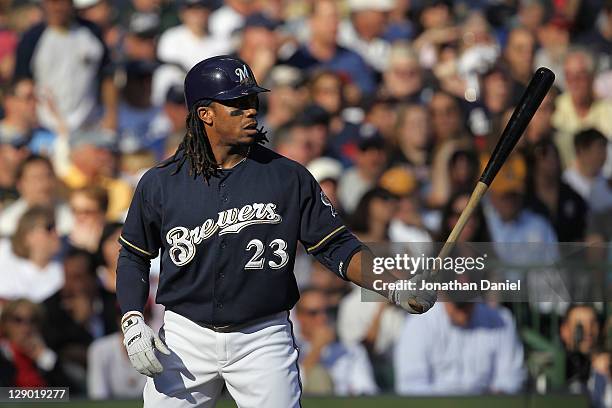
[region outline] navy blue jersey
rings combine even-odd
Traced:
[[[315,180],[304,167],[260,145],[253,145],[247,158],[231,169],[220,170],[219,177],[212,177],[208,183],[201,177],[189,176],[189,168],[184,164],[175,175],[176,164],[151,169],[143,176],[136,190],[120,240],[125,250],[143,257],[155,258],[161,248],[161,271],[156,300],[167,308],[195,321],[210,324],[237,324],[292,308],[299,297],[293,269],[298,240],[324,265],[344,279],[351,256],[361,248],[361,244],[346,228]]]

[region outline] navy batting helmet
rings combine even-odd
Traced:
[[[252,71],[246,63],[238,58],[225,55],[208,58],[195,65],[187,74],[185,80],[185,96],[187,107],[190,111],[197,101],[204,99],[221,101],[238,98],[249,95],[268,91],[270,90],[258,86],[255,79]]]

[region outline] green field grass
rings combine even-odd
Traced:
[[[554,395],[550,396],[534,396],[527,395],[510,397],[502,396],[460,397],[402,398],[394,396],[387,396],[352,398],[304,398],[302,402],[303,408],[395,408],[399,407],[422,408],[510,408],[518,407],[531,408],[588,408],[588,398],[581,396]],[[57,408],[63,407],[72,408],[137,408],[142,406],[142,401],[106,401],[96,402],[84,400],[74,400],[68,403],[0,403],[1,408],[36,408],[40,407]],[[235,402],[229,400],[222,400],[217,404],[217,408],[236,408]]]

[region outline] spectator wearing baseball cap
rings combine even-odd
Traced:
[[[102,32],[102,37],[111,54],[111,60],[116,60],[120,57],[121,49],[121,43],[125,34],[125,30],[117,23],[117,11],[110,0],[72,0],[77,14],[81,18],[93,22],[98,26]]]
[[[417,192],[418,187],[416,178],[406,166],[395,166],[384,172],[380,178],[378,185],[391,193],[398,198],[398,206],[389,226],[389,238],[393,242],[415,243],[420,253],[424,249],[418,244],[432,242],[432,238],[423,223],[421,203]]]
[[[151,148],[159,160],[163,160],[173,154],[182,140],[185,134],[185,118],[188,112],[186,107],[183,86],[183,84],[175,84],[170,87],[166,93],[165,98],[160,111],[151,124],[151,138],[149,139],[152,143]]]
[[[296,123],[300,125],[307,134],[313,149],[313,154],[317,157],[324,155],[328,142],[330,116],[325,109],[315,104],[311,104],[306,106],[302,112],[296,116]]]
[[[261,13],[255,13],[246,17],[244,24],[234,35],[234,41],[238,44],[237,49],[236,56],[246,62],[253,72],[258,82],[261,83],[265,82],[270,71],[277,61],[277,55],[280,44],[280,38],[276,30],[280,23],[272,19]]]
[[[365,61],[369,65],[379,72],[384,72],[387,68],[391,44],[383,37],[388,23],[390,13],[394,7],[394,0],[349,0],[348,5],[350,10],[350,14],[349,18],[341,23],[339,29],[339,44],[359,54]]]
[[[337,193],[338,182],[342,175],[343,171],[342,164],[337,160],[327,157],[320,157],[313,160],[308,164],[307,168],[321,187],[323,192],[329,200],[331,204],[338,213],[342,215],[343,211],[338,200]]]
[[[489,191],[489,198],[484,205],[484,212],[492,243],[530,243],[551,244],[557,242],[557,237],[550,223],[543,217],[524,207],[524,199],[526,188],[527,165],[523,157],[518,154],[510,156],[491,184]],[[487,163],[483,159],[482,163]]]
[[[357,143],[357,151],[355,155],[355,166],[346,170],[339,182],[338,191],[339,200],[343,208],[350,214],[355,210],[363,195],[369,190],[374,187],[386,164],[387,155],[385,151],[385,141],[375,127],[366,124],[359,127],[359,137]]]
[[[127,60],[145,60],[152,61],[156,60],[156,51],[159,35],[161,31],[160,27],[161,21],[159,15],[155,13],[151,13],[135,12],[129,18],[127,32],[123,40],[123,52],[122,59]]]
[[[154,118],[160,113],[161,107],[153,105],[151,96],[153,75],[159,66],[157,62],[142,60],[131,60],[126,62],[124,66],[125,78],[125,83],[121,91],[121,100],[119,104],[118,135],[119,144],[118,146],[122,153],[130,153],[155,146],[161,151],[161,142],[154,139],[152,128]]]

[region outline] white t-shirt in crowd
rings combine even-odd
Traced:
[[[100,65],[103,60],[105,51],[104,46],[91,30],[84,26],[75,24],[67,31],[63,31],[49,28],[45,30],[36,46],[36,50],[32,58],[32,69],[36,84],[37,93],[42,96],[51,96],[61,116],[71,131],[94,124],[101,116],[101,107],[98,103]],[[38,112],[40,123],[46,128],[55,129],[57,124],[55,116],[45,103],[38,103]]]
[[[590,210],[597,212],[602,211],[612,206],[612,190],[609,185],[608,180],[601,174],[592,179],[583,176],[574,168],[569,168],[563,172],[563,180],[571,187],[586,201],[589,206]]]
[[[134,370],[125,351],[120,333],[114,333],[98,339],[93,342],[89,348],[88,355],[87,385],[89,398],[98,400],[105,399],[129,399],[141,397],[144,386],[147,378]]]
[[[18,257],[12,252],[10,239],[0,239],[0,299],[12,300],[19,298],[25,298],[36,303],[40,303],[55,293],[63,287],[64,281],[64,274],[62,264],[56,261],[51,261],[42,269],[28,260]]]
[[[200,37],[195,36],[184,24],[167,29],[160,37],[158,47],[158,57],[163,61],[167,63],[175,63],[180,65],[187,70],[191,68],[200,61],[210,57],[231,52],[230,43],[211,35],[207,35]]]
[[[211,13],[209,20],[209,29],[211,34],[226,45],[229,45],[231,41],[231,37],[235,30],[240,28],[244,25],[245,17],[226,4],[218,9]]]
[[[20,219],[24,213],[28,210],[28,205],[23,199],[19,199],[0,212],[0,237],[11,237],[15,232]],[[67,235],[71,232],[74,221],[72,214],[68,206],[64,204],[57,204],[55,207],[56,228],[59,235]]]
[[[351,345],[360,344],[365,337],[380,307],[385,307],[382,313],[373,350],[378,354],[383,354],[391,351],[403,327],[406,316],[406,312],[390,304],[382,297],[377,301],[362,301],[362,289],[356,285],[351,292],[343,298],[339,305],[338,318],[337,324],[339,337],[344,344]]]

